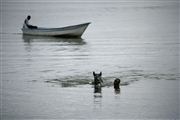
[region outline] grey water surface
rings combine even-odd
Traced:
[[[1,30],[0,34],[1,40],[1,119],[8,119],[83,119],[123,119],[127,118],[136,119],[148,119],[152,118],[167,119],[178,119],[179,117],[179,65],[179,47],[180,43],[179,38],[179,1],[147,0],[121,1],[109,0],[88,0],[82,1],[40,0],[36,1],[8,0],[1,0]],[[60,38],[22,35],[21,29],[23,22],[27,15],[33,16],[29,23],[42,27],[61,27],[88,22],[92,22],[91,23],[81,38]],[[98,72],[102,71],[102,77],[104,81],[103,96],[99,98],[93,97],[93,87],[91,83],[93,80],[93,71]],[[112,83],[115,78],[120,78],[122,87],[120,95],[114,94]]]

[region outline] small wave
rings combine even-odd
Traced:
[[[90,79],[71,79],[71,77],[66,77],[68,78],[60,79],[55,79],[44,81],[48,83],[53,83],[61,85],[63,87],[69,87],[81,85],[91,84],[92,80]]]
[[[129,71],[124,71],[119,74],[121,74],[120,78],[128,80],[179,80],[180,78],[179,74],[177,73],[151,73],[141,70],[127,70]]]
[[[102,77],[103,81],[103,87],[112,87],[115,78],[120,78],[121,80],[121,86],[126,86],[131,84],[140,80],[179,80],[180,78],[180,76],[178,74],[174,74],[170,73],[168,74],[148,73],[142,70],[127,70],[129,71],[125,71],[118,73],[119,75],[118,77],[117,72],[115,76],[108,76]],[[55,84],[60,85],[63,87],[76,87],[80,85],[93,85],[93,76],[84,76],[76,75],[74,76],[70,76],[62,78],[51,79],[44,81],[47,83],[51,83]]]
[[[53,70],[41,70],[43,71],[39,71],[45,73],[55,71]]]
[[[61,85],[61,87],[76,87],[82,85],[93,85],[93,80],[94,82],[93,78],[88,77],[90,76],[83,78],[84,77],[79,77],[82,79],[78,79],[74,76],[75,77],[71,76],[69,77],[68,77],[61,79],[53,79],[44,81],[47,83],[50,83],[58,85]],[[102,87],[111,87],[113,86],[114,76],[113,78],[111,77],[103,77],[103,82]],[[122,86],[126,86],[133,82],[137,81],[138,80],[134,80],[124,81],[122,80],[120,85]]]
[[[149,79],[162,80],[179,80],[180,78],[177,74],[148,74],[143,76],[145,77],[143,78]]]
[[[0,32],[0,34],[4,34],[11,35],[22,35],[22,33],[12,33],[4,32]]]

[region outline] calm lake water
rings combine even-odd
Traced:
[[[109,101],[116,103],[118,98],[113,99],[107,86],[111,85],[114,78],[120,78],[124,84],[125,89],[134,82],[141,84],[145,81],[155,81],[168,85],[169,81],[175,81],[175,86],[170,85],[174,91],[178,91],[179,69],[179,47],[180,43],[179,38],[179,1],[127,1],[90,1],[54,1],[43,0],[37,1],[19,1],[2,0],[1,5],[1,73],[1,97],[2,101],[1,114],[2,118],[7,119],[18,118],[16,119],[35,118],[74,118],[78,119],[83,118],[147,118],[178,118],[178,92],[171,93],[172,102],[171,106],[166,107],[170,112],[160,110],[163,114],[155,115],[148,111],[144,115],[140,115],[130,112],[133,108],[128,109],[124,106],[124,113],[120,114],[115,114],[122,108],[115,106],[118,104],[113,104],[113,109],[107,107],[103,104],[104,109],[108,109],[112,112],[105,110],[101,111],[101,102],[95,100],[92,104],[87,104],[93,100],[93,89],[89,83],[93,80],[92,71],[98,72],[102,71],[105,84],[104,92],[107,91],[105,95],[108,98],[106,102],[109,103]],[[21,30],[24,19],[30,14],[32,18],[29,23],[42,27],[60,27],[82,23],[91,22],[81,39],[44,37],[30,36],[23,36]],[[99,109],[92,108],[95,102]],[[82,101],[88,103],[81,106]],[[84,97],[81,99],[77,93],[82,93],[79,95]],[[143,112],[146,109],[142,109],[137,112]],[[91,99],[84,100],[86,97]],[[122,100],[121,103],[127,103]],[[138,100],[135,102],[144,102]],[[47,99],[47,101],[42,100]]]

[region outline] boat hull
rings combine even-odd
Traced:
[[[90,23],[85,23],[83,24],[82,24],[70,26],[59,28],[39,28],[39,27],[36,29],[22,28],[22,30],[23,34],[28,35],[48,36],[54,36],[69,37],[81,37],[84,32]]]

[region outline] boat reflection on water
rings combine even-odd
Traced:
[[[83,45],[87,43],[81,38],[63,38],[59,37],[45,36],[40,36],[26,35],[22,35],[22,40],[23,38],[24,42],[28,43],[35,42],[66,42],[70,44],[81,45]]]

